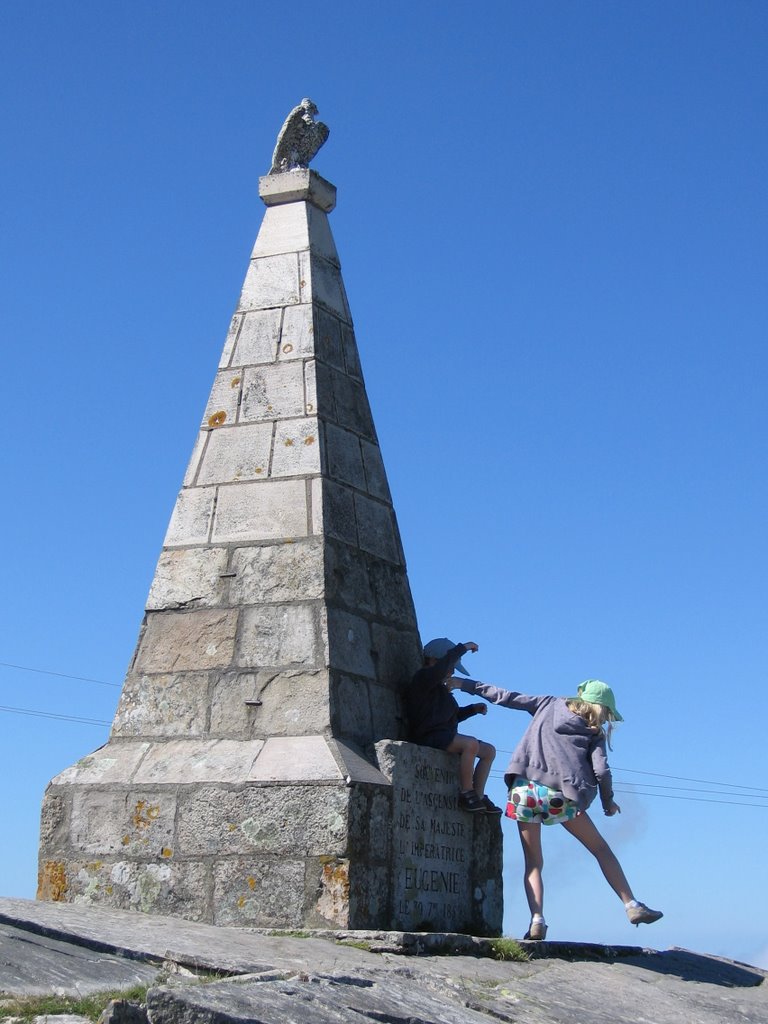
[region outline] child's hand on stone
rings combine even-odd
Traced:
[[[477,703],[473,705],[473,706],[477,714],[486,715],[488,710],[488,705],[484,703]]]

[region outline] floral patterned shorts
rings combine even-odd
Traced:
[[[565,797],[562,793],[542,784],[530,780],[524,777],[518,776],[509,790],[506,816],[521,822],[540,822],[544,824],[556,824],[571,820],[580,813],[575,802]]]

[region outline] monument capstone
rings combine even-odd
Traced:
[[[328,215],[335,205],[336,188],[306,166],[329,134],[307,99],[284,122],[270,172],[259,181],[266,210],[151,586],[142,626],[107,743],[51,780],[42,809],[38,898],[140,910],[226,925],[446,930],[497,935],[501,926],[501,833],[498,819],[457,809],[456,757],[405,742],[399,689],[420,664],[421,648],[398,528],[360,367],[357,345]]]

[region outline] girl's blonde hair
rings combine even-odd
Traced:
[[[612,750],[610,741],[613,729],[614,717],[610,709],[604,705],[588,702],[575,698],[566,699],[568,709],[583,718],[589,727],[595,732],[604,732],[608,747]]]

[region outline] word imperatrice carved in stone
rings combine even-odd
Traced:
[[[323,123],[314,120],[314,115],[318,113],[318,109],[311,99],[305,98],[288,115],[279,133],[269,174],[276,174],[299,168],[306,168],[329,136],[329,127]]]

